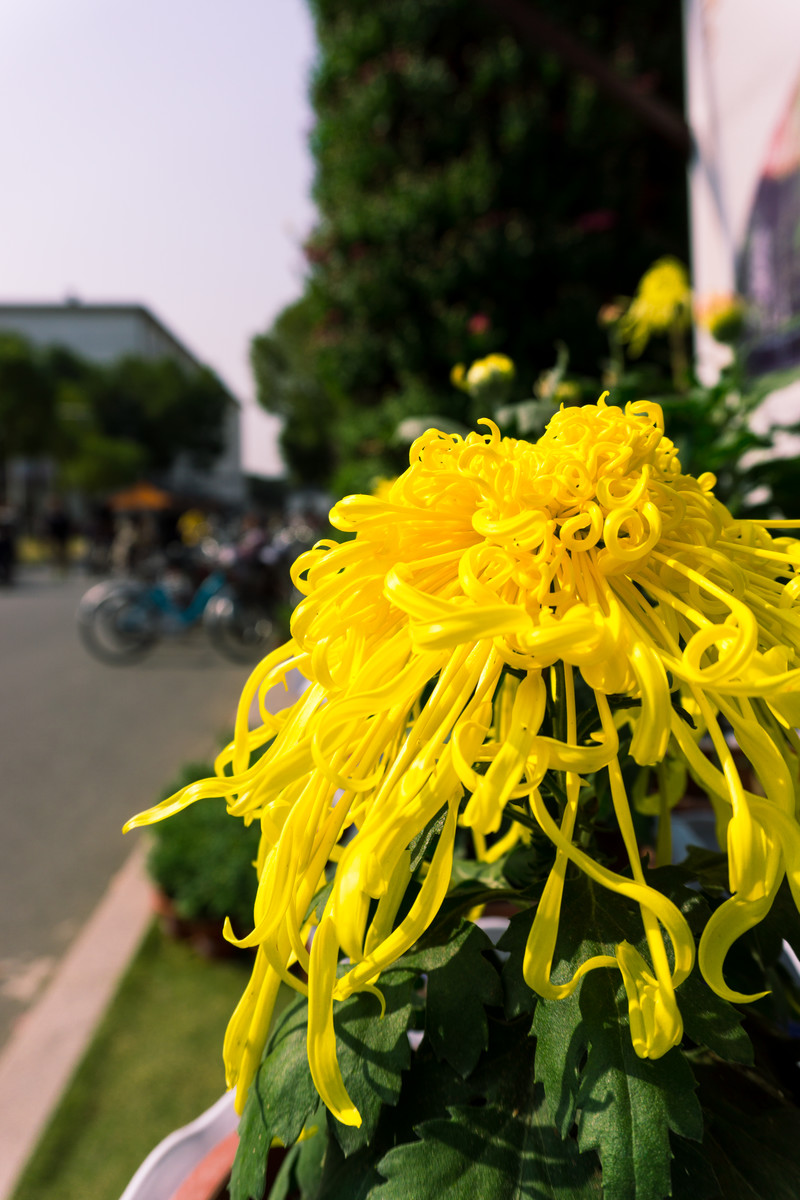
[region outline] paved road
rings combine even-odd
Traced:
[[[171,642],[158,647],[147,661],[132,667],[110,668],[92,660],[76,638],[74,612],[88,580],[77,576],[62,582],[40,572],[24,578],[16,588],[0,590],[0,1046],[4,1043],[14,1021],[40,993],[58,959],[99,900],[112,876],[133,848],[138,831],[123,838],[120,830],[125,818],[153,802],[185,760],[213,756],[219,737],[231,727],[237,698],[249,669],[225,663],[198,634],[186,642]]]

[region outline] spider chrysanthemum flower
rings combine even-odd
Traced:
[[[532,826],[554,846],[555,859],[531,928],[523,969],[529,986],[545,999],[568,995],[588,970],[618,969],[628,998],[632,1042],[639,1056],[659,1057],[682,1038],[678,988],[694,966],[695,942],[679,909],[646,882],[620,765],[620,718],[632,723],[630,754],[637,764],[662,764],[669,746],[710,791],[729,854],[731,896],[715,910],[700,941],[700,968],[718,994],[739,1000],[722,975],[727,949],[766,914],[785,873],[800,900],[800,833],[795,814],[794,724],[800,721],[799,545],[756,522],[734,520],[712,494],[713,476],[685,477],[656,404],[599,404],[561,410],[536,444],[501,437],[495,426],[463,438],[430,430],[413,444],[408,468],[381,497],[351,496],[334,507],[332,523],[355,537],[343,543],[321,542],[295,564],[294,579],[305,596],[292,617],[292,639],[255,670],[242,696],[233,743],[217,762],[218,778],[196,784],[131,823],[155,821],[204,796],[226,794],[231,814],[261,821],[262,834],[254,928],[241,944],[258,948],[252,979],[229,1025],[225,1048],[228,1076],[241,1104],[260,1061],[280,980],[303,989],[288,968],[297,961],[308,974],[310,1067],[320,1095],[341,1122],[360,1122],[337,1068],[333,1006],[357,991],[375,989],[382,972],[415,943],[433,920],[448,890],[457,825],[470,829],[479,857],[497,858]],[[650,961],[628,942],[583,963],[571,980],[556,984],[550,978],[566,871],[570,862],[640,911]],[[582,777],[605,771],[630,870],[623,874],[597,862],[576,837]],[[411,877],[409,846],[438,813],[442,828],[411,906],[398,917]],[[262,699],[295,666],[311,681],[302,698],[273,717]],[[765,796],[744,789],[719,722],[724,717],[762,780]],[[336,874],[308,953],[308,908],[332,860]],[[557,818],[540,792],[548,771],[560,778],[563,801]],[[707,758],[680,711],[689,708],[717,754]],[[247,713],[258,697],[264,726],[250,732]],[[613,708],[619,695],[629,698],[616,720]],[[590,710],[578,714],[577,685]],[[561,721],[549,719],[556,692]]]

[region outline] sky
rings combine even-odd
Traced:
[[[0,0],[0,301],[59,302],[69,295],[87,302],[134,302],[146,305],[197,357],[214,368],[244,405],[244,456],[246,469],[275,474],[275,420],[256,409],[248,356],[249,340],[302,292],[304,264],[302,245],[314,221],[308,136],[313,120],[306,92],[314,53],[313,26],[304,0]]]

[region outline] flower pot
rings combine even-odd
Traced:
[[[173,1132],[154,1148],[138,1169],[119,1200],[220,1200],[225,1195],[238,1145],[238,1118],[234,1109],[234,1092],[227,1092],[213,1105],[191,1123]],[[284,1149],[276,1147],[269,1151],[266,1183],[267,1197],[286,1154]]]
[[[232,1093],[227,1093],[210,1108],[189,1124],[173,1132],[155,1147],[140,1166],[124,1191],[121,1200],[174,1200],[178,1196],[183,1200],[210,1200],[219,1195],[227,1180],[236,1150],[238,1118],[234,1109]],[[202,1178],[206,1189],[185,1193],[181,1190],[207,1158],[209,1162],[208,1169],[196,1176],[198,1187]]]
[[[187,918],[180,916],[171,897],[159,889],[155,889],[153,896],[153,907],[164,933],[175,940],[188,942],[200,957],[208,959],[225,959],[241,955],[241,951],[225,940],[222,933],[223,921],[194,918]]]

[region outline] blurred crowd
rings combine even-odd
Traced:
[[[25,539],[36,546],[35,560],[48,562],[56,575],[65,576],[74,565],[95,576],[129,576],[152,579],[166,572],[179,570],[191,574],[200,574],[214,564],[232,573],[264,575],[281,563],[288,567],[297,555],[312,544],[320,534],[322,522],[316,512],[308,508],[281,514],[253,509],[240,513],[216,513],[193,507],[178,513],[171,511],[144,511],[116,512],[107,504],[96,505],[82,522],[73,518],[61,497],[55,496],[47,503],[38,520],[33,539]],[[21,555],[17,518],[11,506],[0,506],[0,584],[11,585]]]

